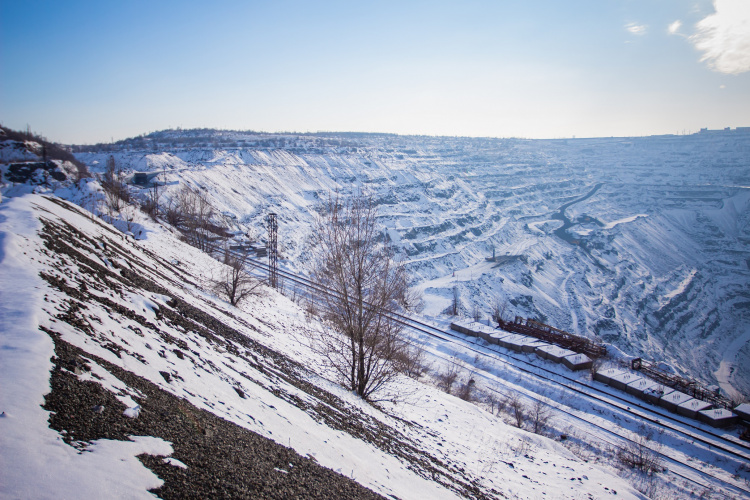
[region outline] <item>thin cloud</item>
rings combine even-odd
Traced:
[[[714,0],[714,8],[716,12],[699,21],[696,25],[696,32],[689,38],[695,47],[702,53],[701,62],[706,62],[712,70],[727,74],[739,74],[750,70],[750,3],[746,0]]]
[[[680,20],[676,20],[668,26],[668,32],[671,34],[676,34],[678,33],[681,26],[682,26],[682,22]]]
[[[646,25],[639,25],[636,23],[630,23],[625,26],[626,30],[630,33],[634,35],[643,35],[646,33],[646,29],[647,29]]]

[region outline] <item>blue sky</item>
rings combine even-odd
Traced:
[[[68,1],[0,0],[0,123],[15,129],[29,128],[57,142],[90,143],[121,139],[171,127],[208,127],[273,131],[365,131],[410,134],[551,138],[696,132],[699,128],[750,126],[750,0],[692,1],[688,0],[494,1],[220,1]]]

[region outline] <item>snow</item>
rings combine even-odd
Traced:
[[[636,220],[643,217],[648,217],[648,214],[639,214],[632,216],[623,218],[613,222],[605,223],[602,227],[602,229],[611,229],[621,224],[625,224]]]
[[[667,302],[673,298],[683,293],[686,289],[688,285],[693,279],[697,273],[697,270],[691,270],[690,272],[683,281],[679,283],[677,287],[672,291],[664,295],[665,302]]]
[[[128,408],[124,410],[123,414],[125,417],[133,419],[138,418],[139,414],[140,414],[141,408],[138,404],[136,406]]]
[[[187,466],[182,462],[172,457],[168,457],[163,459],[164,463],[166,463],[170,465],[184,469],[187,469]]]
[[[728,182],[713,187],[710,201],[689,192],[704,175],[720,181],[743,173],[662,164],[667,144],[651,143],[627,170],[611,167],[625,162],[619,141],[590,141],[600,156],[594,159],[581,152],[586,143],[499,143],[500,152],[484,151],[469,139],[397,139],[365,142],[359,152],[207,149],[164,152],[115,152],[117,162],[132,162],[140,170],[165,170],[167,199],[183,184],[206,187],[221,211],[238,215],[237,229],[261,238],[265,213],[279,213],[283,267],[304,271],[306,263],[305,236],[317,203],[332,190],[367,184],[381,201],[381,224],[402,253],[423,296],[423,316],[445,327],[443,311],[451,303],[453,286],[458,287],[463,309],[482,303],[484,315],[496,296],[509,301],[530,297],[509,307],[508,314],[547,315],[549,323],[579,334],[603,336],[614,359],[643,354],[663,358],[682,371],[717,380],[728,394],[742,387],[742,351],[750,340],[750,331],[733,305],[746,285],[747,269],[738,265],[739,239],[746,238],[749,193]],[[604,485],[625,498],[640,496],[611,465],[580,448],[514,428],[486,410],[436,390],[434,376],[459,364],[462,378],[473,372],[479,391],[515,392],[556,405],[555,435],[597,444],[613,438],[599,427],[637,432],[637,423],[626,414],[528,376],[529,366],[513,356],[585,385],[595,383],[556,364],[468,339],[462,347],[419,336],[412,339],[426,347],[431,376],[423,380],[399,379],[390,390],[406,396],[385,414],[364,404],[317,372],[309,380],[373,417],[408,433],[429,454],[459,463],[486,488],[494,487],[509,497],[536,498],[543,492],[571,498],[609,494]],[[138,436],[131,442],[95,442],[81,455],[47,427],[48,414],[40,406],[48,389],[52,340],[38,329],[54,313],[41,297],[56,294],[37,275],[44,266],[37,217],[62,217],[94,238],[107,233],[84,216],[69,214],[38,195],[19,196],[30,188],[4,187],[0,216],[0,373],[0,497],[46,497],[77,484],[88,497],[140,497],[160,481],[133,457],[141,452],[169,456],[169,443]],[[311,396],[252,368],[191,332],[168,330],[200,354],[203,365],[179,358],[152,333],[135,334],[128,323],[99,314],[101,332],[146,359],[146,365],[124,354],[122,359],[72,329],[56,324],[66,341],[143,377],[195,405],[307,455],[381,493],[406,498],[452,498],[454,493],[413,473],[402,461],[341,431],[333,430],[267,390],[275,385],[306,400]],[[304,331],[318,328],[293,301],[274,293],[238,310],[175,276],[169,290],[198,308],[210,308],[231,326],[308,366],[317,366],[316,357],[300,339]],[[146,262],[146,251],[178,266],[199,285],[219,263],[176,240],[170,230],[137,215],[132,225],[117,217],[115,227],[141,235],[127,247]],[[666,435],[661,443],[673,456],[688,457],[704,470],[717,469],[730,480],[738,463],[679,437]],[[114,394],[133,414],[142,396],[89,358],[91,370],[78,378],[95,381]],[[170,297],[134,289],[109,298],[151,322]],[[566,214],[574,223],[570,230],[588,238],[588,248],[556,237],[561,223],[550,218],[564,204],[584,195],[605,176],[607,182],[594,196],[568,207]],[[56,194],[93,209],[98,184],[90,182],[77,189],[56,188]],[[389,153],[399,142],[422,141],[420,158]],[[113,262],[94,244],[88,253],[114,270]],[[488,158],[486,165],[456,152],[460,146]],[[729,163],[742,156],[742,145],[720,153]],[[81,154],[88,164],[104,163],[104,154]],[[167,384],[159,372],[179,373],[182,379]],[[394,417],[418,424],[424,431],[406,429]],[[635,408],[644,403],[628,395],[617,394]],[[664,349],[665,331],[675,335],[671,349]],[[228,366],[240,366],[252,381],[239,377]],[[503,264],[486,262],[494,247]],[[661,410],[643,407],[644,414],[659,419]],[[700,330],[714,318],[720,323],[715,331]],[[117,484],[102,484],[111,473],[119,477]],[[651,177],[656,170],[666,176],[657,183]],[[708,152],[695,155],[698,163],[709,158]],[[185,466],[167,456],[164,463]],[[240,398],[234,388],[241,387],[247,398]],[[716,491],[732,491],[716,483]],[[598,324],[606,316],[612,324]]]
[[[47,427],[48,412],[42,409],[45,394],[49,392],[50,357],[54,354],[52,341],[47,334],[38,329],[44,285],[28,258],[24,256],[28,240],[36,238],[36,231],[40,227],[32,212],[33,198],[24,197],[4,200],[0,208],[0,287],[0,379],[2,383],[0,406],[3,416],[0,422],[0,497],[5,498],[154,498],[146,490],[161,486],[162,481],[137,460],[139,454],[169,455],[173,452],[169,443],[150,437],[133,437],[130,442],[104,440],[94,441],[84,454],[64,443],[59,434]]]
[[[140,398],[144,397],[140,392],[128,386],[118,379],[105,369],[90,359],[85,359],[90,370],[78,375],[79,380],[84,381],[93,381],[98,383],[115,395],[117,399],[130,409],[138,406],[133,398]]]
[[[84,496],[133,497],[149,496],[147,490],[161,483],[133,457],[141,452],[164,456],[172,454],[169,443],[146,437],[133,437],[133,442],[96,441],[83,454],[63,443],[59,435],[47,427],[48,414],[40,406],[49,387],[51,340],[35,327],[50,321],[27,313],[44,310],[42,290],[52,299],[59,293],[46,287],[33,270],[34,261],[18,257],[39,244],[32,212],[36,209],[49,218],[54,204],[37,196],[12,199],[1,207],[3,244],[2,279],[24,285],[12,300],[3,291],[3,384],[21,391],[3,391],[1,403],[6,416],[0,422],[3,427],[3,497],[47,497],[73,489]],[[454,492],[414,474],[402,461],[341,431],[331,429],[263,388],[278,385],[304,398],[309,396],[245,365],[243,371],[260,385],[232,378],[231,371],[196,369],[167,350],[165,358],[157,354],[160,339],[147,330],[139,337],[123,323],[99,314],[102,324],[97,328],[114,340],[126,341],[129,350],[140,352],[148,361],[147,366],[122,353],[122,359],[63,324],[54,324],[65,340],[107,360],[126,368],[201,407],[295,449],[383,494],[407,498],[454,498]],[[414,394],[405,402],[389,409],[401,419],[419,424],[409,432],[428,453],[460,464],[483,481],[485,487],[523,496],[542,491],[560,491],[561,497],[576,497],[582,491],[602,494],[604,484],[617,488],[623,498],[635,494],[624,481],[597,466],[586,464],[554,441],[511,428],[484,410],[405,377],[390,389],[401,394]],[[271,346],[297,355],[303,363],[315,365],[314,356],[290,333],[311,327],[296,304],[278,295],[250,306],[262,326],[255,336]],[[187,272],[204,269],[211,260],[193,249],[175,243],[167,233],[153,232],[149,240],[139,243],[165,258],[176,254]],[[139,395],[90,359],[91,372],[78,375],[83,380],[96,380],[128,406],[125,417],[137,418]],[[241,363],[228,352],[215,350],[199,336],[174,331],[205,361],[218,367]],[[370,415],[406,432],[405,427],[326,380],[313,378],[316,383]],[[121,297],[109,297],[140,314],[150,314],[164,297],[151,297],[129,291]],[[189,287],[182,295],[197,305],[210,301],[221,311],[221,302]],[[102,231],[84,217],[69,214],[64,217],[82,231]],[[183,379],[167,385],[158,371],[175,370]],[[240,398],[233,387],[241,385],[247,398]],[[589,480],[570,480],[585,475]],[[173,287],[169,293],[181,293]]]

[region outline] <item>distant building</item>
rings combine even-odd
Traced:
[[[130,181],[133,185],[142,186],[146,186],[151,183],[154,178],[161,174],[161,172],[135,172],[131,177]]]
[[[148,180],[148,175],[145,173],[138,172],[140,173],[135,173],[133,177],[133,183],[139,185],[143,185],[147,184]]]
[[[731,133],[746,133],[750,132],[750,127],[736,127],[734,130],[730,127],[726,127],[723,129],[714,129],[714,130],[706,128],[701,128],[698,134],[710,134]]]

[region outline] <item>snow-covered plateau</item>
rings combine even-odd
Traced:
[[[750,492],[750,450],[738,439],[739,429],[718,430],[646,404],[559,365],[524,354],[517,356],[469,336],[452,343],[412,332],[410,341],[422,346],[424,372],[414,377],[400,376],[382,393],[385,400],[372,406],[336,384],[309,340],[324,329],[290,283],[235,307],[212,293],[210,284],[224,264],[184,242],[175,229],[132,208],[106,213],[99,182],[37,179],[25,184],[6,182],[8,164],[37,157],[6,157],[0,148],[3,178],[0,212],[0,498],[174,498],[188,496],[250,498],[740,498]],[[734,397],[749,393],[748,269],[750,232],[750,135],[737,132],[674,137],[540,141],[355,134],[271,134],[175,130],[116,144],[82,148],[75,155],[98,174],[111,157],[128,172],[159,172],[160,203],[167,207],[185,184],[208,194],[222,223],[258,244],[264,239],[267,213],[278,214],[280,267],[304,274],[311,265],[307,239],[315,213],[331,193],[364,189],[377,200],[382,233],[396,245],[422,298],[421,318],[445,329],[455,287],[466,317],[477,304],[485,317],[498,299],[508,303],[507,315],[530,316],[581,335],[601,337],[614,350],[670,363],[679,372],[717,384]],[[621,458],[636,442],[657,464],[649,473],[634,471]],[[550,417],[536,433],[530,432],[533,408]],[[519,423],[508,406],[519,397],[527,413]],[[455,372],[453,390],[444,382]],[[456,387],[471,388],[461,399]]]

